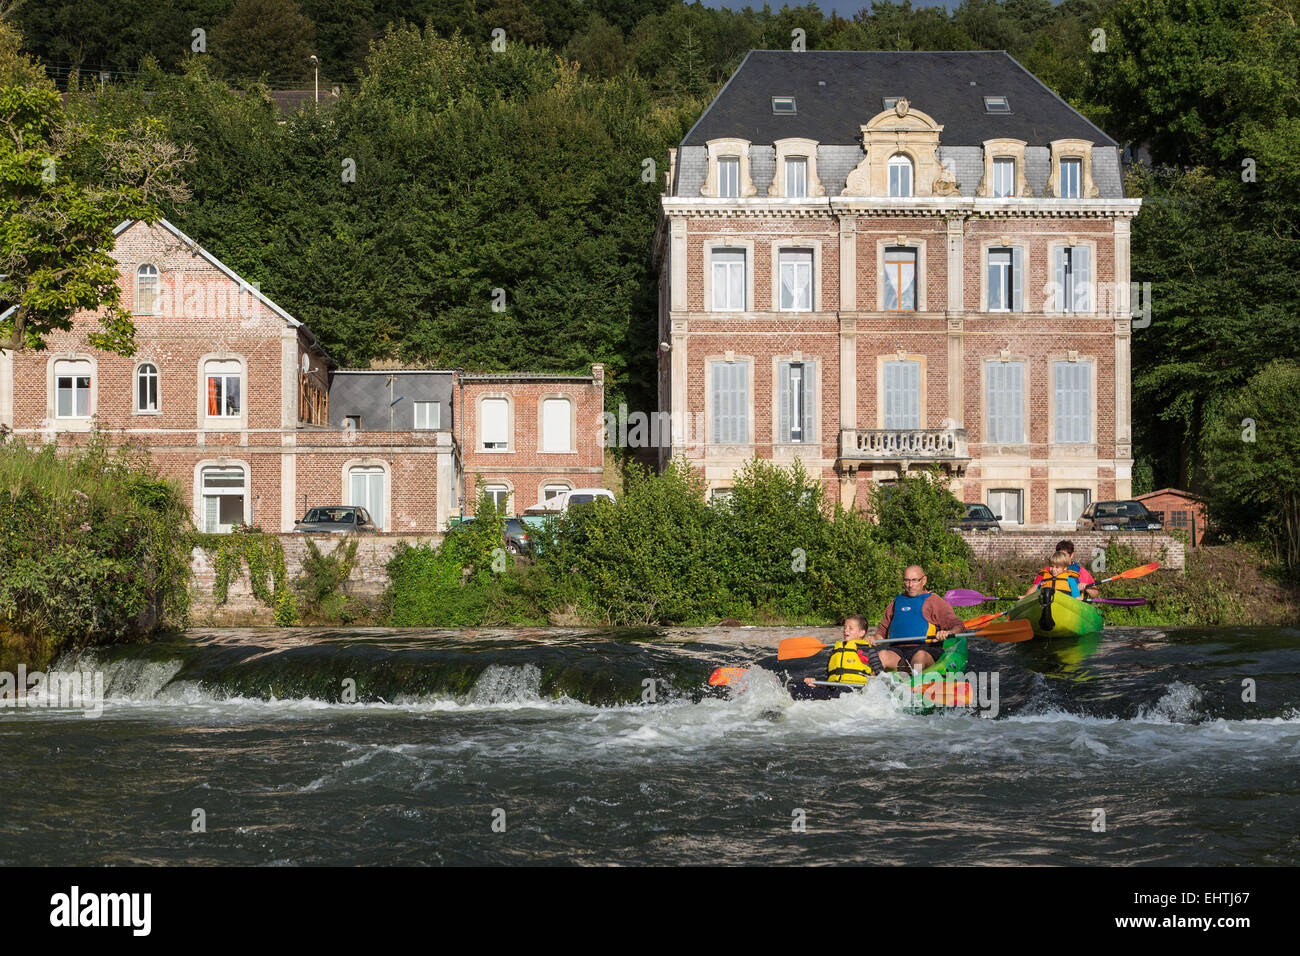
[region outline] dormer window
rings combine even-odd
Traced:
[[[788,157],[785,162],[785,174],[786,178],[785,195],[789,198],[806,198],[808,194],[808,165],[806,157]]]
[[[1016,164],[1014,158],[995,158],[993,165],[993,198],[1015,197]]]
[[[1060,166],[1060,190],[1059,194],[1061,198],[1079,199],[1081,195],[1081,180],[1082,162],[1079,158],[1072,159],[1062,159]]]
[[[774,96],[771,101],[773,113],[777,115],[793,115],[797,113],[795,97],[790,96]]]
[[[740,194],[739,188],[740,176],[740,160],[738,156],[721,156],[718,162],[718,175],[719,179],[718,194],[720,198],[738,198]]]
[[[913,164],[907,156],[900,154],[896,154],[888,161],[888,195],[892,198],[904,198],[913,196]]]
[[[986,113],[993,114],[1009,114],[1011,110],[1006,96],[984,96],[984,102]]]
[[[890,110],[894,110],[901,97],[894,96],[892,97],[884,97],[882,100],[883,109],[887,111]]]

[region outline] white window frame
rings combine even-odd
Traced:
[[[478,442],[478,450],[486,452],[494,452],[498,453],[512,451],[514,446],[513,437],[513,404],[508,396],[494,395],[485,395],[478,399],[478,413],[476,427]],[[493,447],[489,447],[486,437],[485,422],[485,405],[502,401],[505,406],[505,444],[499,446],[497,442],[493,442]]]
[[[504,516],[510,516],[510,501],[514,491],[507,482],[485,482],[476,489],[476,501],[480,492],[485,492],[492,496],[498,513]],[[498,501],[498,496],[504,494],[504,501]]]
[[[573,490],[573,484],[566,482],[545,482],[539,490],[540,494],[539,500],[543,502],[548,501],[562,493]]]
[[[1084,488],[1073,487],[1069,488],[1053,488],[1053,521],[1056,525],[1074,527],[1078,518],[1093,500],[1091,488]],[[1078,495],[1083,494],[1083,503],[1075,517],[1060,518],[1060,503],[1063,495]]]
[[[161,313],[161,274],[159,269],[151,263],[143,263],[137,267],[135,279],[134,313],[138,315],[157,315]],[[153,287],[147,290],[148,285]]]
[[[996,246],[988,248],[986,256],[986,312],[1013,312],[1015,280],[1014,270],[1015,258],[1013,247]],[[1006,262],[994,262],[995,253],[1001,260],[1002,254],[1006,255]],[[994,305],[995,287],[999,294],[999,305]]]
[[[774,444],[788,444],[812,445],[818,442],[819,401],[818,362],[815,358],[785,356],[774,359],[775,406],[773,410]],[[800,389],[787,392],[782,390],[782,380],[788,374],[793,380],[797,366]],[[790,425],[788,431],[782,431],[782,403],[788,399],[790,403],[789,417]]]
[[[1063,314],[1091,314],[1094,310],[1092,290],[1094,283],[1094,246],[1090,244],[1052,245],[1051,250],[1053,292],[1052,311]]]
[[[790,198],[808,198],[809,168],[809,161],[807,156],[787,156],[784,162],[785,170],[785,197]]]
[[[236,359],[215,359],[211,358],[204,361],[202,374],[203,390],[201,397],[206,419],[230,422],[243,419],[245,411],[245,403],[246,389],[243,363]],[[229,384],[232,379],[238,382],[238,406],[233,414],[225,412],[229,391]],[[220,383],[217,396],[218,414],[212,414],[209,398],[211,393],[211,382],[214,378]]]
[[[718,185],[717,192],[718,198],[740,198],[741,157],[733,154],[725,154],[718,157]]]
[[[389,530],[389,509],[390,493],[388,469],[382,464],[363,462],[350,464],[344,468],[344,504],[366,509],[377,527],[384,531]],[[355,482],[358,478],[362,479],[366,487],[362,495],[366,500],[358,502]],[[378,507],[373,503],[371,487],[378,478]]]
[[[1024,508],[1025,496],[1024,490],[1020,488],[1005,488],[990,488],[986,491],[985,502],[995,516],[1000,516],[999,521],[1003,524],[1013,524],[1022,526],[1026,524],[1026,517]],[[1008,519],[1006,510],[1003,506],[1008,496],[1013,496],[1015,501],[1018,514],[1018,518],[1015,522]],[[994,495],[999,496],[998,505],[994,504]]]
[[[784,247],[777,250],[778,272],[778,291],[777,311],[786,312],[810,312],[814,310],[816,296],[815,287],[816,261],[816,250],[809,248]],[[786,300],[787,274],[793,279],[794,293],[788,306]],[[806,271],[806,284],[799,284],[800,273]]]
[[[752,443],[753,429],[753,413],[754,379],[752,363],[748,361],[738,360],[729,361],[715,358],[707,360],[708,374],[707,382],[709,407],[709,443],[715,445],[747,445]],[[730,411],[728,417],[739,418],[742,434],[737,437],[728,434],[725,438],[720,436],[718,425],[722,413],[714,399],[715,390],[714,379],[720,366],[744,369],[745,392],[739,404],[740,412]],[[733,407],[738,403],[732,401]]]
[[[89,360],[77,358],[63,358],[55,360],[53,364],[54,410],[56,419],[67,421],[84,421],[93,416],[95,408],[95,364]],[[67,389],[70,396],[70,411],[65,414],[62,410],[61,397],[65,390],[62,383],[65,379],[69,382]],[[78,397],[84,398],[84,411],[78,411]],[[84,379],[85,385],[78,384]]]
[[[888,359],[881,364],[881,428],[891,430],[920,430],[924,425],[924,367],[922,362],[916,359]],[[901,374],[910,374],[914,368],[915,383],[914,403],[904,400],[901,411],[898,402],[891,397],[890,378]]]
[[[196,511],[196,523],[205,533],[229,533],[236,522],[223,526],[220,521],[220,503],[217,504],[217,521],[215,527],[210,526],[208,520],[207,502],[209,498],[238,497],[242,499],[241,519],[238,523],[251,525],[251,487],[250,470],[247,463],[240,461],[207,461],[196,464],[195,487]],[[208,472],[223,472],[228,476],[237,471],[242,475],[242,483],[238,486],[216,486],[210,495],[206,480]]]
[[[710,312],[745,312],[748,305],[750,250],[742,246],[717,246],[709,248],[710,291]],[[739,272],[740,300],[738,304],[733,297],[737,270]]]
[[[434,401],[416,401],[412,403],[413,409],[413,428],[418,431],[425,430],[440,430],[440,417],[441,403]]]
[[[901,312],[919,312],[919,288],[920,260],[919,249],[914,246],[900,246],[894,245],[885,247],[883,254],[882,275],[882,311]],[[912,293],[911,307],[903,306],[903,290],[900,286],[895,291],[897,298],[897,308],[889,308],[889,290],[895,285],[890,281],[892,274],[890,268],[891,264],[900,265],[906,263],[906,258],[900,258],[900,254],[910,258],[912,272],[911,295]]]
[[[1060,175],[1059,198],[1078,199],[1082,196],[1082,182],[1083,160],[1078,157],[1063,157],[1060,161]],[[1073,170],[1073,176],[1067,176],[1067,169]]]
[[[893,198],[913,198],[915,185],[915,164],[907,154],[901,153],[896,153],[888,160],[887,171],[888,197]],[[896,177],[895,170],[906,170],[905,182],[901,173]]]
[[[1011,198],[1015,196],[1016,176],[1016,161],[1014,157],[994,157],[993,162],[993,187],[992,194],[994,198]]]
[[[133,405],[135,414],[159,414],[161,410],[161,387],[160,374],[157,364],[152,361],[143,361],[136,366],[134,377],[134,397]],[[151,382],[153,402],[152,407],[146,407],[141,402],[141,388],[142,382]]]

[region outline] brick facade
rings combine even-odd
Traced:
[[[163,474],[175,481],[191,504],[196,527],[224,530],[241,521],[269,531],[289,531],[310,506],[368,503],[384,531],[409,534],[441,532],[458,510],[463,495],[462,438],[454,415],[443,416],[435,428],[386,427],[387,416],[367,416],[357,431],[327,414],[331,381],[338,370],[306,326],[285,312],[169,223],[129,222],[119,227],[115,248],[123,306],[134,314],[137,354],[129,357],[97,351],[88,345],[87,334],[99,325],[95,313],[78,313],[70,331],[50,334],[45,351],[0,352],[0,428],[29,443],[79,444],[95,432],[115,444],[131,443],[147,450]],[[593,377],[542,380],[504,376],[492,387],[524,409],[514,481],[523,489],[530,473],[575,487],[598,482],[603,446],[589,425],[603,408],[603,377],[597,365]],[[534,416],[540,400],[554,391],[572,395],[585,425],[572,431],[576,450],[570,455],[538,455]],[[373,475],[373,501],[353,501],[352,475]],[[384,374],[355,373],[387,410]],[[446,377],[451,396],[461,387],[457,373],[417,370],[404,374]],[[240,488],[213,486],[217,470],[243,484]],[[239,401],[228,405],[219,390],[233,386]],[[146,378],[145,406],[138,400],[142,367]]]
[[[801,140],[811,169],[819,167],[826,194],[786,197],[773,142],[710,138],[707,152],[694,130],[673,154],[655,247],[659,276],[659,410],[672,416],[673,433],[660,449],[660,462],[682,455],[702,472],[711,490],[727,489],[746,459],[801,460],[841,503],[863,505],[873,484],[937,463],[949,473],[954,493],[964,501],[989,503],[993,494],[1018,494],[1024,528],[1073,529],[1078,501],[1128,497],[1131,489],[1129,227],[1141,201],[1123,198],[1116,155],[1107,136],[1093,127],[1095,144],[1057,134],[1053,143],[1031,143],[1034,186],[1009,198],[991,198],[982,171],[1012,143],[1020,143],[1019,162],[1025,163],[1026,144],[987,133],[983,147],[961,140],[948,151],[943,125],[918,109],[940,111],[943,100],[885,110],[864,91],[859,142]],[[763,53],[775,79],[743,79],[718,95],[716,127],[775,124],[767,101],[798,81],[770,66],[782,53]],[[779,361],[813,369],[814,434],[794,441],[777,433]],[[747,366],[746,422],[748,440],[726,444],[714,437],[713,364]],[[1019,441],[991,440],[988,377],[1015,363],[1023,372]],[[919,367],[919,427],[886,428],[883,372],[888,361]],[[783,312],[773,275],[781,248],[812,251],[811,310]],[[744,255],[744,309],[713,310],[711,257]],[[887,311],[884,284],[886,249],[906,249],[915,262],[914,297],[906,311]],[[1058,246],[1087,263],[1078,284],[1089,291],[1086,307],[1057,310]],[[1014,249],[1016,302],[995,312],[989,290],[990,249]],[[875,192],[889,155],[907,151],[915,165],[916,194],[890,197]],[[1053,163],[1075,150],[1081,158],[1084,185],[1101,182],[1107,188],[1061,199]],[[717,192],[717,151],[749,153],[738,195],[728,198]],[[802,129],[823,121],[830,135],[840,118],[816,115],[816,106],[798,114]],[[1060,102],[1043,106],[1076,132],[1080,118]],[[822,90],[835,85],[835,64],[852,65],[829,54]],[[861,143],[883,139],[888,147],[868,154]]]

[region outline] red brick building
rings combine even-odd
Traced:
[[[1150,511],[1162,513],[1165,530],[1179,529],[1187,533],[1189,544],[1193,547],[1199,547],[1206,531],[1207,522],[1206,507],[1200,499],[1188,492],[1172,488],[1167,488],[1137,496],[1136,500],[1143,502]]]
[[[800,460],[846,504],[863,503],[869,485],[933,463],[947,470],[959,498],[990,504],[1009,527],[1070,528],[1090,500],[1129,497],[1131,480],[1129,226],[1141,202],[1123,196],[1118,146],[1004,53],[753,52],[673,153],[655,250],[660,280],[660,413],[672,421],[660,458],[683,455],[703,472],[711,490],[726,490],[745,459]]]
[[[28,443],[76,444],[96,431],[114,441],[146,448],[163,472],[180,484],[191,503],[196,528],[224,532],[241,523],[287,532],[310,505],[358,504],[367,507],[382,530],[410,533],[443,531],[464,500],[463,431],[457,419],[461,376],[454,370],[339,370],[308,328],[165,220],[153,226],[131,220],[117,228],[114,255],[119,262],[122,303],[135,317],[137,353],[129,357],[99,351],[87,345],[87,333],[99,326],[95,313],[78,313],[70,331],[50,334],[46,351],[0,352],[0,427]],[[599,417],[603,380],[598,365],[592,377],[570,381],[498,375],[489,388],[519,411],[519,431],[508,438],[510,461],[520,464],[501,479],[530,496],[534,490],[522,477],[536,472],[539,481],[579,486],[588,480],[589,461],[601,461],[601,441],[590,427],[578,427],[578,415]],[[567,396],[573,403],[569,450],[538,454],[536,413],[554,395]],[[469,386],[477,398],[489,383]],[[560,406],[548,404],[553,421]]]

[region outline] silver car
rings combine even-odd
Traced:
[[[310,508],[304,518],[295,525],[294,532],[307,533],[328,533],[375,532],[379,530],[366,509],[358,506],[331,506]]]

